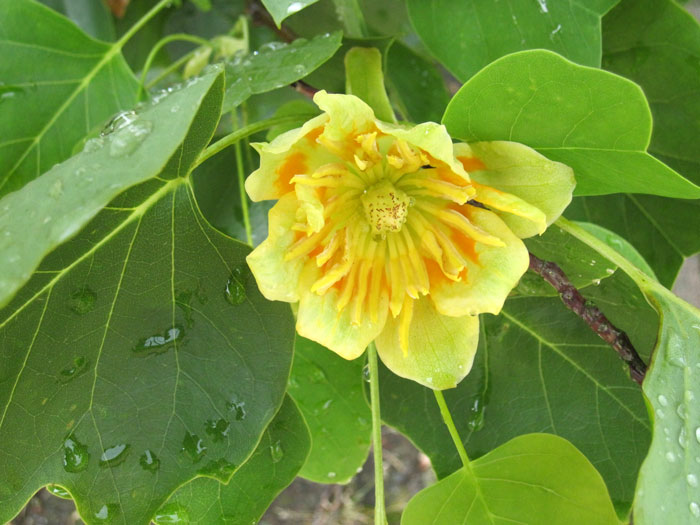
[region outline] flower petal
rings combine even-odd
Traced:
[[[453,144],[451,138],[444,125],[431,122],[422,123],[409,128],[399,125],[390,124],[378,121],[377,126],[383,133],[405,141],[429,153],[433,158],[443,162],[450,168],[452,172],[460,176],[467,182],[471,179],[463,167],[461,163],[456,161],[453,151]]]
[[[424,297],[415,301],[413,305],[413,317],[409,327],[407,352],[403,352],[400,342],[401,317],[387,319],[386,326],[376,340],[377,350],[382,361],[391,371],[402,377],[413,380],[429,388],[436,389],[454,388],[470,371],[477,348],[479,333],[479,321],[477,316],[448,317],[440,314],[428,298]]]
[[[511,232],[504,222],[493,212],[472,206],[465,205],[462,212],[473,224],[504,242],[506,246],[491,246],[480,243],[474,243],[475,257],[466,260],[467,264],[466,278],[460,281],[452,281],[439,272],[431,273],[430,295],[438,312],[448,316],[475,315],[481,313],[498,314],[506,298],[529,266],[529,257],[527,249],[521,240]]]
[[[320,344],[332,350],[344,358],[350,360],[358,358],[383,329],[388,314],[388,298],[385,294],[380,296],[379,315],[378,322],[372,322],[369,315],[363,315],[361,324],[352,324],[356,298],[351,299],[342,311],[338,312],[337,306],[339,291],[333,287],[321,296],[309,291],[313,284],[320,276],[320,271],[314,261],[309,261],[304,268],[301,277],[300,286],[301,294],[298,311],[296,329],[299,334]]]
[[[332,141],[345,141],[350,133],[359,134],[374,130],[376,120],[372,108],[357,97],[351,95],[329,94],[323,89],[314,95],[313,101],[319,108],[327,114],[329,120],[323,134],[324,137]]]
[[[544,231],[541,215],[532,214],[532,210],[522,205],[522,201],[544,212],[546,226],[556,220],[570,202],[575,184],[573,171],[568,166],[548,159],[529,147],[518,143],[503,141],[454,144],[454,154],[463,164],[473,180],[478,183],[510,194],[523,200],[514,204],[510,213],[505,211],[508,205],[504,203],[499,207],[495,201],[490,206],[520,238],[525,238]]]
[[[337,160],[316,144],[316,137],[328,120],[328,115],[321,114],[306,122],[302,127],[288,131],[278,136],[271,143],[255,143],[251,144],[260,155],[260,167],[249,176],[245,183],[245,190],[253,201],[278,199],[293,189],[289,181],[295,175],[308,174],[321,165]]]
[[[278,300],[288,302],[295,302],[299,300],[298,291],[299,278],[303,265],[303,259],[296,259],[289,261],[285,261],[285,253],[295,241],[296,235],[292,229],[298,204],[296,197],[292,194],[288,194],[283,197],[273,206],[268,215],[269,229],[268,237],[247,256],[246,260],[257,282],[261,292],[268,300]]]

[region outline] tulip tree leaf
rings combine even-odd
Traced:
[[[700,310],[682,300],[631,264],[621,255],[579,226],[567,221],[561,221],[562,227],[617,264],[632,278],[657,311],[662,320],[651,364],[643,383],[643,390],[653,413],[653,429],[651,446],[640,471],[634,506],[634,521],[643,525],[661,523],[691,523],[700,517],[700,465],[696,458],[700,457],[700,411],[697,400],[697,387],[700,374]]]
[[[452,136],[468,142],[487,140],[510,140],[528,145],[549,158],[566,164],[574,169],[577,183],[575,195],[597,195],[622,192],[645,193],[678,198],[700,198],[700,188],[684,178],[646,152],[650,139],[652,122],[648,105],[640,88],[630,81],[605,71],[577,65],[549,51],[535,50],[512,54],[490,64],[469,80],[452,99],[442,120]]]
[[[98,125],[120,110],[134,106],[137,82],[120,52],[124,42],[109,44],[94,40],[85,34],[69,20],[41,4],[27,0],[0,0],[0,56],[13,58],[0,61],[0,137],[0,196],[17,189],[71,155],[74,145]]]
[[[550,432],[571,441],[600,471],[617,508],[624,514],[631,504],[637,473],[648,447],[650,427],[640,389],[630,378],[617,354],[591,331],[587,325],[562,305],[559,298],[513,297],[507,301],[500,316],[483,315],[479,347],[471,373],[454,389],[446,390],[444,395],[470,457],[475,459],[518,435],[533,432]],[[382,415],[385,422],[401,431],[429,456],[437,475],[441,478],[458,469],[461,464],[441,417],[431,391],[412,382],[397,377],[382,367],[380,380]],[[596,303],[607,314],[612,311],[613,321],[632,335],[635,346],[644,354],[650,350],[655,338],[656,316],[633,286],[624,288],[622,293],[605,293],[606,301],[594,296]],[[598,293],[607,286],[615,287],[618,275],[602,280],[600,287],[588,287],[582,291],[586,297],[589,290]]]
[[[402,525],[421,525],[453,523],[545,523],[553,525],[587,525],[593,523],[615,525],[619,523],[602,479],[591,463],[570,443],[559,437],[546,434],[528,434],[513,439],[444,479],[420,492],[408,503],[401,520]]]
[[[262,0],[262,3],[272,16],[277,26],[280,27],[282,22],[288,17],[300,11],[306,7],[318,1],[319,0],[298,0],[294,1],[286,0]]]
[[[230,523],[256,523],[279,492],[292,482],[303,464],[311,446],[311,441],[304,419],[292,400],[287,396],[277,414],[265,431],[254,453],[235,473],[226,485],[209,478],[197,478],[177,490],[156,514],[154,521],[158,524],[183,523],[212,525]]]
[[[614,274],[616,267],[604,259],[597,256],[597,252],[553,224],[541,235],[531,237],[525,240],[528,251],[544,261],[555,261],[564,272],[574,286],[578,289],[593,285],[599,285],[602,280]],[[540,276],[529,270],[522,277],[516,288],[517,292],[523,295],[550,296],[555,296],[559,293]]]
[[[371,441],[371,414],[363,393],[363,358],[347,361],[317,343],[297,336],[294,361],[288,392],[294,398],[303,414],[311,432],[313,444],[310,455],[300,474],[310,480],[322,483],[346,483],[354,476],[366,459]]]
[[[294,325],[288,306],[262,299],[244,261],[250,249],[213,229],[203,218],[194,198],[189,171],[217,125],[223,94],[223,76],[216,71],[161,101],[169,116],[162,115],[149,135],[135,150],[115,131],[97,152],[83,152],[34,182],[83,168],[89,173],[102,151],[111,166],[98,175],[115,185],[116,194],[106,206],[98,198],[85,203],[105,207],[84,226],[83,211],[65,206],[76,202],[74,194],[86,192],[84,185],[66,185],[55,196],[55,208],[82,218],[71,227],[81,231],[52,251],[0,314],[0,480],[0,521],[8,522],[37,489],[53,482],[67,489],[85,522],[147,523],[176,488],[199,475],[225,480],[247,459],[282,401],[291,364]],[[170,154],[166,163],[146,146],[161,128],[173,135],[154,144]],[[17,205],[8,215],[29,229],[32,208]],[[139,153],[144,148],[156,158],[159,168],[153,171]],[[24,203],[9,197],[35,191],[31,183],[1,202]],[[118,180],[142,169],[145,182]]]
[[[601,16],[620,0],[598,0],[592,1],[574,0],[565,2],[542,0],[524,2],[491,0],[443,0],[428,2],[420,0],[408,0],[409,15],[416,31],[430,51],[461,81],[465,81],[489,63],[507,54],[529,49],[549,49],[567,57],[574,62],[595,67],[601,66]]]
[[[310,40],[298,39],[290,44],[277,44],[250,55],[236,58],[232,61],[226,63],[227,87],[223,111],[229,111],[254,94],[264,93],[290,84],[306,76],[332,57],[341,46],[342,33],[336,32],[329,34],[319,35]]]
[[[566,212],[567,217],[600,225],[619,234],[633,245],[650,265],[662,285],[671,287],[684,259],[700,251],[700,229],[688,226],[697,224],[700,211],[700,200],[683,200],[635,194],[615,195],[576,198]]]
[[[113,124],[113,131],[88,143],[82,154],[71,158],[25,186],[22,190],[5,196],[0,202],[0,249],[4,255],[0,262],[0,306],[4,305],[26,281],[45,255],[80,229],[117,195],[125,189],[159,174],[179,147],[192,126],[196,111],[206,112],[210,118],[217,118],[209,114],[217,111],[216,101],[221,97],[222,77],[220,70],[214,70],[188,88],[175,93],[137,114],[133,112],[125,115]],[[124,170],[121,160],[132,163],[139,168]],[[203,105],[199,100],[209,92],[214,99]],[[41,208],[36,206],[37,198],[42,200]]]

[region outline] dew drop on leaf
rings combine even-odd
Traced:
[[[201,460],[206,453],[207,448],[204,444],[203,440],[196,435],[186,432],[186,433],[183,439],[182,450],[193,462],[197,462]]]
[[[273,463],[277,463],[283,459],[284,455],[284,451],[279,440],[274,443],[275,444],[270,445],[270,452],[271,458]]]
[[[691,473],[686,476],[687,483],[692,487],[698,487],[698,479],[696,475]]]
[[[666,460],[671,463],[675,462],[676,460],[676,455],[672,452],[670,451],[665,454],[665,456]]]
[[[247,273],[243,266],[241,265],[234,268],[226,284],[224,291],[224,297],[229,304],[236,305],[240,305],[246,300],[245,277]]]
[[[700,517],[700,506],[695,502],[691,502],[689,506],[689,509],[691,513],[694,517]]]
[[[83,286],[76,289],[70,294],[69,305],[70,310],[79,315],[83,315],[93,310],[95,306],[97,296],[88,286]]]
[[[119,444],[114,446],[107,448],[100,457],[100,461],[99,463],[101,467],[113,467],[122,463],[128,456],[130,446],[127,444]]]
[[[207,476],[211,476],[223,481],[227,481],[236,469],[236,465],[227,461],[223,457],[215,461],[211,461],[205,466],[198,470],[198,473]]]
[[[81,472],[87,468],[90,455],[86,446],[77,439],[74,434],[70,434],[65,440],[63,446],[63,467],[67,472],[74,473]]]
[[[158,525],[165,524],[181,524],[190,523],[190,519],[186,509],[181,505],[177,503],[168,503],[159,509],[156,513],[153,519]]]
[[[231,399],[233,400],[227,402],[226,405],[227,409],[234,414],[235,421],[241,421],[246,417],[245,402],[240,401],[236,399]]]
[[[470,431],[474,432],[478,431],[482,429],[484,425],[484,421],[485,405],[484,400],[479,397],[477,397],[474,401],[468,415],[467,420],[467,425]]]
[[[206,433],[212,436],[214,442],[219,442],[225,439],[228,435],[230,428],[230,423],[226,420],[222,418],[216,420],[211,419],[206,421],[205,426]]]
[[[58,378],[58,382],[65,384],[71,381],[80,376],[87,371],[88,366],[89,362],[85,357],[81,356],[73,359],[73,364],[63,369],[60,373],[60,377]]]
[[[363,368],[362,372],[364,381],[369,382],[370,382],[371,378],[371,376],[370,369],[368,364],[366,364]]]
[[[148,471],[154,473],[159,469],[160,465],[160,461],[154,453],[148,449],[146,449],[139,459],[139,463],[143,469]]]
[[[147,355],[153,353],[162,353],[172,348],[175,342],[184,336],[184,330],[181,326],[177,325],[168,329],[161,335],[152,335],[141,339],[132,349],[133,352],[140,355]]]
[[[668,401],[666,397],[662,394],[660,394],[657,398],[658,401],[660,405],[664,407],[668,406]]]
[[[67,490],[60,486],[51,484],[46,486],[46,490],[53,495],[65,499],[72,499],[70,494]]]

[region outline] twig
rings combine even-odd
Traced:
[[[278,28],[268,11],[262,6],[258,0],[248,1],[248,4],[246,10],[254,24],[259,25],[266,26],[273,30],[278,36],[282,40],[288,43],[292,42],[296,37],[293,33],[284,26]]]
[[[641,385],[645,376],[647,367],[635,349],[626,333],[616,328],[598,308],[585,299],[573,285],[559,266],[552,262],[542,260],[530,253],[530,269],[539,275],[553,287],[557,290],[564,304],[586,322],[593,331],[614,349],[629,367],[631,378]]]

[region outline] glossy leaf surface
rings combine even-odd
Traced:
[[[198,478],[179,488],[156,514],[154,521],[159,525],[179,523],[210,525],[257,522],[278,493],[290,484],[302,466],[311,446],[311,441],[304,419],[292,400],[287,396],[275,418],[271,421],[253,454],[235,473],[226,485],[214,479]]]
[[[309,426],[313,443],[309,457],[300,474],[310,480],[323,483],[346,483],[355,475],[366,459],[371,441],[371,414],[363,393],[363,357],[350,361],[346,361],[333,352],[312,341],[296,336],[294,362],[288,392],[295,400]]]
[[[0,196],[18,189],[72,154],[73,147],[95,127],[120,110],[134,106],[137,83],[120,52],[121,44],[109,44],[93,40],[67,19],[41,4],[28,0],[0,0],[0,56],[7,57],[0,62],[0,137]]]
[[[504,57],[490,64],[469,80],[452,99],[442,120],[452,136],[468,142],[484,140],[509,140],[526,144],[551,159],[564,163],[574,169],[577,183],[575,194],[580,195],[596,195],[621,192],[653,194],[681,198],[700,198],[700,188],[672,170],[646,152],[651,133],[651,116],[648,105],[640,88],[628,80],[598,69],[579,66],[551,52],[536,50],[522,52]]]

